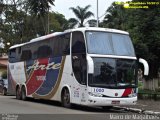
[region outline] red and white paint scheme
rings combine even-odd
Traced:
[[[28,97],[32,97],[38,99],[45,99],[58,101],[62,102],[62,105],[66,107],[70,107],[71,103],[90,106],[99,106],[106,107],[104,106],[123,105],[131,105],[136,104],[138,91],[137,86],[137,73],[138,69],[137,65],[138,61],[144,64],[144,74],[147,75],[149,71],[147,62],[143,59],[137,59],[135,55],[134,49],[128,32],[112,29],[102,28],[86,27],[84,28],[80,28],[69,30],[62,32],[54,33],[34,39],[29,42],[17,45],[12,46],[9,51],[8,78],[8,92],[11,94],[15,94],[17,99],[22,99],[24,100]]]

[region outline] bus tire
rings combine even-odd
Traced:
[[[19,85],[16,89],[16,99],[21,100],[22,99],[21,95],[21,91]]]
[[[25,100],[23,101],[27,100],[26,94],[26,90],[24,86],[23,86],[21,90],[21,96],[22,100]]]
[[[7,94],[7,89],[5,88],[3,88],[3,93],[2,91],[3,96],[6,96]]]
[[[68,88],[64,88],[62,91],[61,98],[62,106],[68,108],[72,107],[71,106],[70,99],[70,94]]]

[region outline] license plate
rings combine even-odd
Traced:
[[[121,101],[112,101],[112,103],[110,103],[115,105],[116,103],[116,105],[121,103],[119,102]]]

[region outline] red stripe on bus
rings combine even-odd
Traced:
[[[125,90],[122,96],[123,97],[125,97],[129,95],[130,93],[131,95],[132,89],[133,88],[129,88],[125,89]]]
[[[42,70],[43,69],[37,69],[39,70],[34,70],[32,75],[28,81],[26,85],[27,87],[27,95],[31,95],[32,94],[40,88],[44,81],[45,80],[37,80],[37,76],[46,76],[47,69],[46,71],[46,69]],[[39,62],[39,66],[42,65],[47,65],[49,61],[47,57],[47,59],[41,59],[36,61]]]

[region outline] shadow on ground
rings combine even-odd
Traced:
[[[72,104],[72,107],[70,108],[66,108],[68,109],[77,110],[89,112],[91,112],[95,113],[93,112],[98,113],[125,113],[127,112],[122,109],[117,108],[113,108],[115,107],[108,109],[102,109],[102,107],[91,107],[78,105]],[[41,104],[54,106],[58,107],[62,107],[61,103],[56,101],[46,100],[41,99],[27,98],[27,100],[25,101],[24,102],[28,101],[26,102],[30,102],[34,103],[32,102],[36,103]],[[11,99],[15,99],[17,98],[13,98]]]

